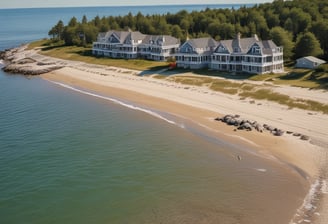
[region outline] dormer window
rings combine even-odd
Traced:
[[[220,45],[217,49],[216,51],[219,52],[227,52],[227,49],[222,45]]]
[[[234,50],[234,52],[239,52],[239,48],[235,47]]]
[[[254,54],[260,54],[261,52],[261,50],[259,46],[253,46],[251,52]]]

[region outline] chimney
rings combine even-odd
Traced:
[[[241,33],[239,31],[236,36],[236,39],[240,40],[241,38]]]

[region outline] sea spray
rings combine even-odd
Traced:
[[[130,104],[129,104],[113,98],[104,96],[89,92],[73,87],[69,85],[58,82],[53,81],[49,81],[55,84],[74,91],[87,95],[92,96],[106,100],[108,100],[115,103],[128,108],[131,109],[140,111],[155,117],[165,121],[170,124],[176,125],[182,128],[184,128],[184,125],[182,124],[178,124],[175,122],[151,110],[150,110],[140,107]]]

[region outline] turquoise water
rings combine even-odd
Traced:
[[[134,110],[110,101],[81,93],[60,86],[37,77],[29,78],[19,75],[10,75],[0,71],[0,223],[73,223],[119,223],[196,223],[287,223],[294,213],[286,208],[296,207],[302,202],[305,189],[301,177],[283,164],[273,162],[251,153],[252,149],[248,149],[204,135],[189,124],[179,125],[172,124],[142,111]],[[27,16],[19,17],[21,10],[11,10],[11,25],[3,22],[4,13],[0,12],[0,22],[2,26],[0,40],[1,49],[17,45],[20,41],[43,37],[46,27],[37,25],[48,21],[38,21],[46,14],[33,9]],[[67,9],[44,9],[55,14],[62,12],[68,14]],[[34,23],[29,27],[23,26],[25,17]],[[33,32],[17,32],[21,28]],[[242,160],[238,161],[235,155],[242,155]],[[163,12],[171,8],[162,7]]]

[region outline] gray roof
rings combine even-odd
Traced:
[[[138,31],[134,31],[136,32],[127,32],[129,33],[127,37],[128,38],[132,40],[139,41],[137,40],[142,40],[144,39],[146,35],[143,34]]]
[[[307,61],[315,62],[319,64],[322,64],[327,62],[325,61],[320,59],[313,56],[309,56],[305,57],[297,59],[297,60],[304,59],[309,60]]]
[[[190,44],[193,48],[206,48],[208,47],[215,48],[217,45],[219,43],[212,38],[197,38],[195,39],[191,39],[186,42],[186,43]]]
[[[152,44],[160,46],[162,46],[179,45],[180,43],[179,39],[176,38],[168,35],[147,35],[143,34],[138,31],[133,31],[135,32],[129,31],[119,31],[111,30],[105,33],[99,33],[98,36],[98,41],[105,41],[107,42],[110,36],[114,34],[118,39],[121,44],[130,42],[131,40],[138,41],[142,41],[143,44]]]
[[[261,49],[263,54],[271,54],[273,49],[278,48],[272,40],[266,40],[262,41],[258,39],[257,35],[252,36],[254,37],[244,38],[240,38],[240,35],[237,35],[236,38],[228,40],[222,40],[219,42],[219,46],[222,45],[227,49],[229,53],[233,53],[236,48],[238,49],[238,53],[246,54],[251,48],[255,44],[257,44]]]
[[[142,42],[144,44],[151,44],[161,46],[179,45],[180,43],[179,39],[176,38],[168,35],[146,35]]]
[[[219,43],[212,38],[198,38],[196,39],[191,39],[185,42],[180,48],[180,53],[186,53],[199,54],[208,55],[212,53],[218,44]]]

